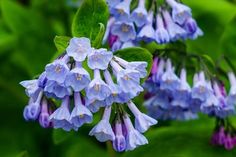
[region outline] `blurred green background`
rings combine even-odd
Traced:
[[[37,157],[65,157],[122,156],[137,157],[141,156],[150,157],[156,156],[163,157],[236,157],[236,149],[231,151],[227,151],[220,147],[214,147],[209,144],[210,137],[214,128],[214,119],[203,116],[197,120],[185,122],[170,122],[169,126],[152,128],[146,135],[149,140],[149,145],[143,146],[131,152],[116,154],[108,148],[106,144],[97,142],[94,138],[87,135],[91,126],[86,126],[82,128],[77,132],[66,133],[60,130],[42,129],[38,123],[30,122],[24,122],[22,114],[23,109],[27,102],[27,98],[24,93],[24,89],[19,84],[20,81],[30,79],[44,70],[44,66],[48,63],[56,51],[53,41],[54,35],[63,35],[70,36],[70,29],[73,16],[76,12],[76,8],[70,6],[66,0],[0,0],[0,105],[0,157],[24,157],[28,156]],[[206,35],[194,41],[187,41],[187,46],[189,51],[197,53],[207,54],[215,60],[223,54],[230,58],[236,67],[236,0],[182,0],[192,8],[194,16]],[[234,120],[234,124],[236,127],[236,120]]]

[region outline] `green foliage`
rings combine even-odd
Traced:
[[[109,16],[108,9],[108,8],[105,1],[103,0],[85,0],[76,14],[73,21],[72,28],[72,35],[75,37],[85,37],[89,38],[92,42],[92,44],[95,48],[96,47],[99,45],[97,40],[103,36],[103,33],[101,33],[103,29],[104,24],[105,26]],[[102,23],[103,25],[103,26],[101,25]],[[99,37],[96,36],[99,35]],[[100,28],[99,26],[100,24]]]

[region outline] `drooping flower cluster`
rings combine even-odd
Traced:
[[[224,120],[220,119],[217,119],[217,125],[215,130],[211,138],[211,144],[217,146],[223,146],[226,150],[230,150],[236,147],[236,140],[235,129],[229,122],[225,123]]]
[[[139,0],[138,6],[132,11],[130,10],[131,0],[107,0],[110,10],[111,17],[107,25],[106,35],[104,37],[104,43],[108,41],[109,45],[114,51],[118,49],[130,47],[138,45],[140,41],[144,41],[148,43],[153,41],[159,44],[165,44],[173,41],[190,39],[194,40],[199,36],[203,35],[203,33],[192,16],[191,9],[185,5],[174,0],[166,0],[166,4],[168,4],[168,8],[166,5],[156,7],[159,8],[157,13],[154,12],[155,8],[155,2],[152,6],[148,12],[145,6],[145,0]]]
[[[215,116],[220,118],[224,118],[230,115],[234,114],[235,110],[234,105],[236,101],[235,92],[235,84],[236,80],[233,73],[229,73],[229,77],[231,84],[231,89],[227,97],[227,95],[224,86],[217,81],[206,80],[204,72],[202,71],[194,75],[193,83],[193,87],[191,88],[187,81],[186,76],[186,70],[182,69],[179,77],[174,73],[175,68],[172,67],[170,59],[167,60],[155,58],[152,70],[151,75],[144,85],[144,86],[148,92],[147,97],[145,104],[151,116],[156,118],[165,120],[169,119],[186,120],[198,117],[196,113],[200,111],[211,116]]]
[[[91,123],[93,119],[93,113],[97,112],[100,108],[105,108],[102,120],[88,133],[95,136],[99,141],[103,142],[109,140],[113,141],[114,147],[117,151],[131,150],[140,145],[146,144],[147,140],[141,133],[145,132],[150,126],[156,124],[157,121],[140,112],[132,102],[131,99],[137,96],[143,89],[140,85],[140,79],[145,77],[147,74],[146,68],[148,63],[144,62],[128,62],[123,59],[113,55],[112,52],[102,48],[100,49],[91,48],[90,40],[86,38],[78,38],[74,37],[70,41],[65,53],[50,64],[46,65],[45,70],[39,77],[38,79],[20,82],[21,85],[26,88],[26,93],[30,98],[29,103],[24,110],[24,118],[27,120],[39,120],[40,125],[45,128],[50,127],[65,129],[65,131],[76,130],[86,123]],[[112,107],[112,104],[120,106],[127,103],[135,118],[135,128],[124,110],[121,115],[123,116],[122,127],[126,134],[122,134],[119,130],[120,126],[115,127],[114,132],[112,129],[109,121]],[[120,143],[119,136],[124,136],[125,144]],[[61,105],[56,106],[53,100],[61,101]],[[110,69],[112,70],[113,74],[111,74]]]

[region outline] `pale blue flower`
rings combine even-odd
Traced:
[[[62,102],[61,106],[54,111],[50,116],[49,118],[52,123],[54,128],[56,129],[61,128],[66,131],[71,131],[69,130],[73,129],[77,130],[77,128],[72,125],[74,124],[71,124],[70,119],[70,110],[69,112],[70,99],[68,95],[67,97],[65,97],[62,101]]]
[[[65,80],[67,75],[69,72],[69,68],[67,64],[69,58],[66,56],[62,59],[58,59],[54,61],[54,62],[47,65],[46,64],[45,70],[47,79],[53,81],[55,81],[61,84],[62,82],[63,84]]]
[[[107,3],[110,8],[112,8],[116,6],[116,5],[120,3],[121,0],[106,0]]]
[[[135,127],[138,131],[143,133],[148,130],[150,126],[157,124],[157,121],[154,119],[150,117],[145,114],[141,113],[134,103],[131,101],[130,100],[127,104],[130,110],[131,110],[135,117]]]
[[[175,22],[181,25],[187,20],[187,18],[191,17],[192,16],[191,9],[187,6],[180,3],[178,3],[174,0],[166,0],[167,3],[171,6],[172,10],[172,17]]]
[[[82,102],[81,98],[80,93],[74,93],[74,105],[75,105],[71,113],[70,120],[71,123],[76,127],[80,127],[85,123],[91,123],[93,119],[93,115],[92,114],[87,107],[82,104]]]
[[[90,54],[92,50],[90,40],[87,38],[83,37],[79,38],[75,37],[71,39],[69,45],[66,50],[67,51],[67,55],[74,58],[75,61],[81,62],[85,60],[87,56],[88,55]]]
[[[36,79],[34,80],[29,80],[20,82],[20,86],[21,84],[25,89],[25,91],[26,95],[33,99],[33,101],[36,101],[39,94],[41,90],[43,89],[39,88],[38,84],[38,80]]]
[[[175,24],[170,15],[168,11],[165,10],[161,13],[163,13],[165,24],[166,22],[166,28],[167,30],[171,41],[175,41],[182,38],[185,38],[187,34],[185,30],[179,26],[180,25]]]
[[[166,70],[163,74],[161,78],[161,80],[160,89],[164,90],[168,90],[172,91],[176,90],[180,88],[180,80],[174,72],[173,69],[170,59],[168,59],[166,63]]]
[[[202,36],[203,34],[202,30],[199,28],[195,20],[191,17],[189,17],[184,24],[184,26],[183,26],[186,32],[187,32],[187,36],[185,37],[189,37],[191,39],[195,39],[199,36]]]
[[[70,87],[76,92],[78,92],[82,90],[86,87],[87,87],[91,80],[90,81],[90,76],[88,72],[78,63],[77,63],[76,67],[70,71],[66,78],[65,83],[66,87]]]
[[[108,70],[107,69],[104,73],[104,77],[106,81],[107,85],[108,84],[111,91],[111,92],[110,96],[105,99],[106,105],[112,105],[112,103],[124,103],[128,101],[132,98],[129,94],[125,93],[121,90],[120,86],[119,86],[113,82],[112,78]]]
[[[111,65],[115,72],[117,76],[117,82],[118,84],[125,93],[131,93],[131,95],[136,95],[142,91],[143,91],[143,89],[140,85],[139,83],[140,81],[140,75],[138,71],[130,69],[122,69],[119,64],[112,60],[111,63]]]
[[[125,0],[121,2],[111,9],[111,14],[119,21],[124,21],[126,22],[130,20],[129,17],[130,19],[130,6],[131,0]]]
[[[48,97],[57,98],[61,99],[67,96],[70,96],[72,93],[71,89],[64,86],[64,84],[60,84],[54,81],[52,81],[48,80],[44,89],[45,96],[46,94]]]
[[[111,60],[113,56],[112,52],[108,51],[106,50],[108,49],[101,48],[99,49],[94,49],[92,53],[90,55],[89,53],[88,60],[88,64],[89,68],[94,69],[92,70],[97,69],[104,70],[108,68],[108,65]]]
[[[123,67],[127,69],[132,69],[137,70],[140,74],[140,78],[142,78],[146,77],[147,73],[147,70],[146,69],[148,64],[147,63],[147,62],[136,61],[132,62],[128,62],[125,60],[119,57],[115,57],[117,56],[114,57],[116,61],[118,61],[119,64]]]
[[[194,81],[191,95],[193,99],[198,99],[204,102],[205,101],[211,96],[213,91],[212,90],[211,85],[208,85],[207,81],[206,83],[204,72],[200,72],[198,77],[198,74],[197,73],[194,77]]]
[[[145,7],[145,0],[139,0],[139,4],[137,8],[132,12],[131,17],[131,18],[135,23],[138,27],[140,27],[147,23],[148,21],[148,15],[147,11]]]
[[[231,85],[230,89],[227,99],[227,103],[233,105],[235,105],[236,103],[236,78],[233,72],[230,72],[229,71],[228,76],[230,83],[230,87]]]
[[[130,40],[128,41],[123,43],[121,47],[121,49],[130,48],[138,46],[136,45],[138,44],[134,41]]]
[[[162,18],[161,14],[157,14],[156,21],[156,33],[155,31],[156,39],[157,43],[162,44],[168,43],[170,40],[170,38],[168,32],[165,27],[164,24],[164,22]]]
[[[129,22],[118,22],[114,23],[114,24],[111,30],[111,32],[112,34],[118,36],[119,38],[122,42],[126,42],[130,40],[134,40],[136,37],[136,33],[135,28],[133,23]]]
[[[151,10],[148,15],[148,23],[142,27],[142,28],[138,34],[137,37],[140,40],[142,40],[146,42],[151,42],[155,40],[155,31],[153,27],[153,13]]]
[[[95,69],[94,72],[94,78],[90,83],[86,89],[86,92],[88,99],[103,100],[104,100],[108,97],[110,96],[111,92],[111,91],[108,85],[101,79],[100,72],[98,69]]]
[[[90,136],[95,136],[98,141],[103,142],[107,141],[111,140],[109,141],[113,141],[115,140],[115,136],[111,126],[109,122],[111,111],[111,107],[109,106],[110,107],[106,107],[104,112],[102,120],[94,127],[93,128],[89,133]]]
[[[85,105],[90,111],[94,113],[98,112],[101,107],[103,107],[107,106],[107,104],[105,100],[99,100],[93,99],[89,99],[86,97],[85,101]]]
[[[138,131],[134,128],[130,119],[126,114],[123,118],[125,126],[127,131],[126,140],[127,141],[126,146],[126,150],[133,150],[137,147],[143,145],[148,144],[148,142],[146,138]]]

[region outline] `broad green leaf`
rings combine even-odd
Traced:
[[[128,61],[144,61],[148,63],[148,67],[147,68],[148,74],[150,73],[152,65],[152,54],[147,50],[142,48],[134,47],[132,48],[128,48],[116,51],[114,54]],[[141,82],[143,82],[146,80],[144,79],[143,78]]]
[[[1,33],[0,31],[0,48],[1,52],[0,50],[0,55],[8,50],[9,50],[13,49],[16,44],[17,40],[17,36],[13,34],[7,33]],[[12,46],[9,46],[10,45]]]
[[[54,129],[53,132],[53,141],[55,145],[56,143],[56,145],[61,143],[65,141],[74,134],[72,133],[74,132],[67,132],[63,130],[59,129]]]
[[[72,26],[72,35],[75,37],[85,37],[89,38],[92,42],[94,45],[94,41],[95,41],[100,30],[99,23],[101,23],[105,26],[109,16],[108,7],[105,1],[106,0],[85,0],[77,12],[74,18]]]

